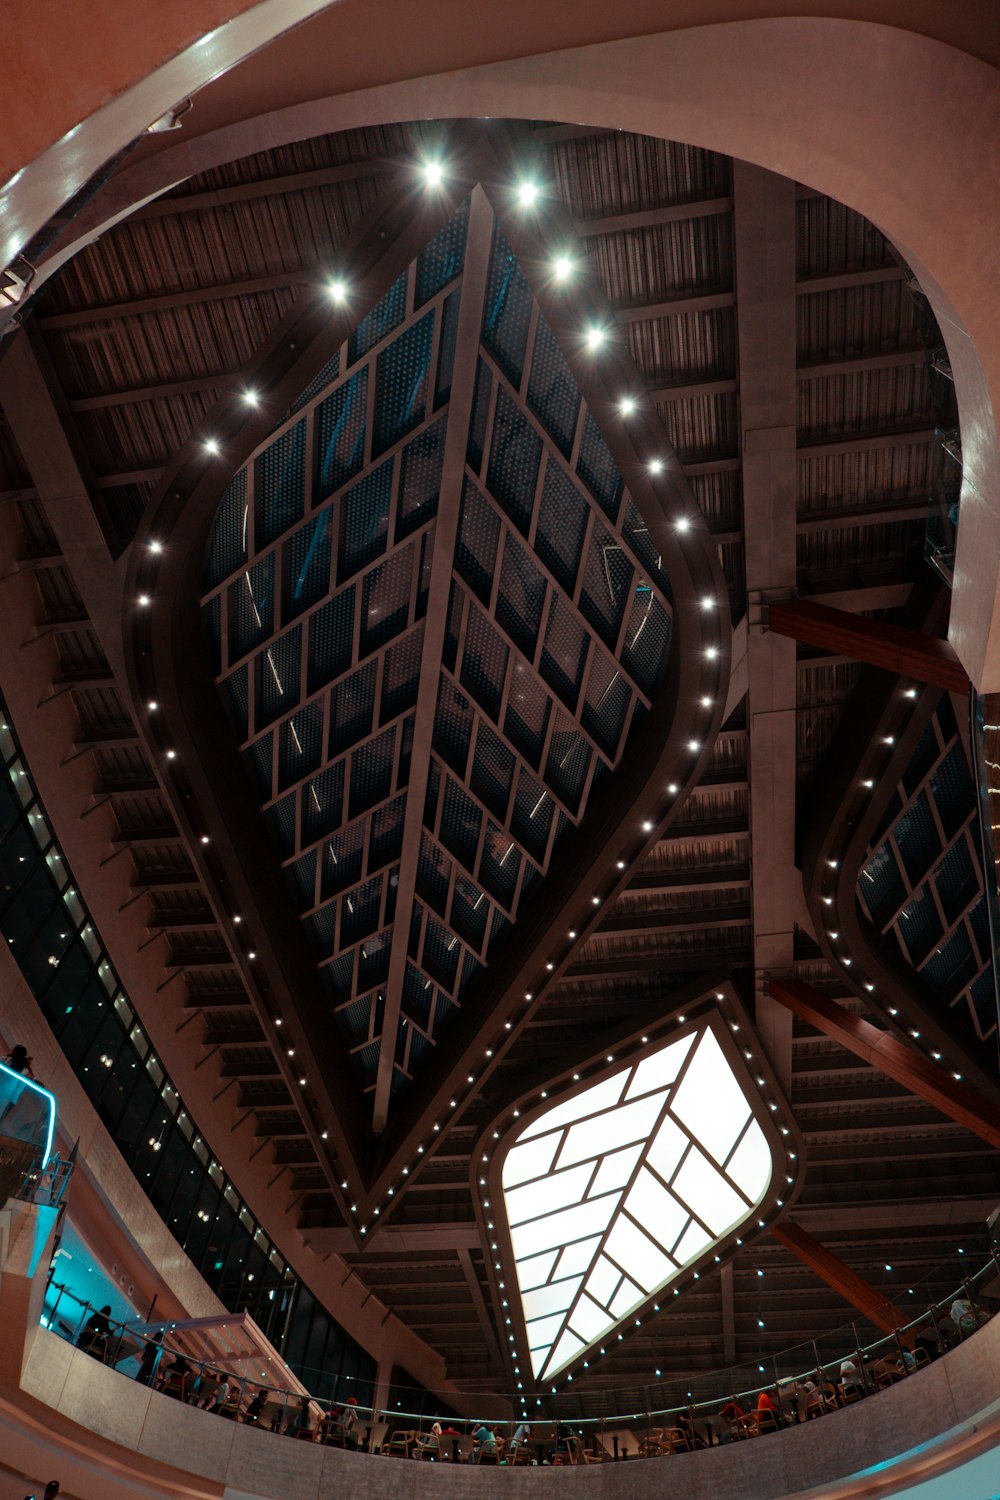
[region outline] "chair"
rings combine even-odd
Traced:
[[[320,1434],[320,1443],[331,1446],[346,1447],[345,1429],[343,1423],[336,1419],[332,1420],[327,1416],[321,1425]]]
[[[555,1452],[551,1461],[553,1466],[577,1465],[580,1461],[580,1453],[582,1446],[580,1438],[575,1435],[570,1435],[564,1441],[564,1448]]]
[[[770,1408],[757,1408],[755,1413],[756,1421],[756,1430],[755,1435],[761,1435],[767,1432],[777,1431],[780,1426],[777,1412]]]
[[[661,1453],[666,1454],[692,1451],[692,1444],[690,1436],[683,1429],[675,1427],[665,1431],[661,1445]]]
[[[381,1446],[381,1452],[383,1456],[409,1458],[411,1450],[417,1438],[417,1433],[411,1429],[398,1429],[393,1431],[387,1442],[383,1442]]]
[[[532,1462],[531,1448],[527,1440],[516,1446],[512,1445],[508,1452],[507,1461],[507,1467],[520,1466],[530,1466]]]
[[[218,1411],[218,1415],[235,1421],[239,1416],[242,1398],[242,1392],[238,1385],[233,1384],[225,1401]]]
[[[423,1461],[439,1460],[441,1456],[439,1439],[436,1434],[423,1435],[417,1432],[416,1436],[416,1448],[412,1455],[415,1459]]]
[[[582,1458],[585,1465],[603,1463],[612,1461],[612,1456],[605,1451],[596,1452],[586,1449],[582,1452]]]
[[[650,1457],[659,1456],[662,1452],[662,1445],[665,1429],[660,1427],[650,1429],[646,1437],[640,1439],[638,1446],[638,1457]]]
[[[757,1436],[758,1431],[757,1422],[757,1412],[752,1412],[733,1419],[730,1425],[730,1438],[734,1441],[744,1440]]]

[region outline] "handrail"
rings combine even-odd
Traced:
[[[850,1383],[861,1394],[871,1394],[884,1383],[873,1367],[887,1357],[897,1362],[891,1378],[904,1378],[920,1367],[903,1335],[918,1333],[943,1352],[975,1331],[985,1314],[975,1308],[976,1290],[1000,1274],[1000,1263],[992,1246],[978,1269],[962,1277],[949,1292],[892,1333],[862,1346],[856,1323],[845,1324],[836,1335],[851,1334],[836,1356],[822,1359],[816,1339],[773,1357],[769,1380],[750,1385],[726,1377],[740,1371],[719,1371],[715,1379],[719,1393],[710,1398],[657,1406],[652,1403],[624,1415],[570,1418],[559,1413],[560,1401],[545,1401],[548,1411],[534,1416],[524,1413],[500,1424],[493,1415],[461,1419],[461,1426],[515,1427],[521,1419],[543,1429],[563,1422],[578,1435],[597,1437],[609,1428],[621,1432],[642,1442],[641,1433],[655,1427],[673,1427],[695,1438],[730,1428],[718,1409],[721,1402],[756,1402],[763,1391],[773,1401],[776,1413],[764,1432],[802,1419],[801,1398],[808,1382],[821,1391],[830,1388],[838,1406],[843,1363],[852,1361],[859,1379]],[[305,1410],[311,1437],[353,1446],[343,1431],[336,1432],[337,1414],[346,1403],[320,1400],[240,1372],[226,1371],[224,1358],[198,1360],[185,1358],[190,1378],[180,1381],[182,1398],[233,1418],[244,1419],[255,1394],[264,1389],[270,1394],[255,1423],[295,1437],[298,1411]],[[179,1352],[169,1347],[170,1322],[154,1325],[105,1319],[108,1331],[86,1341],[86,1331],[94,1307],[57,1283],[50,1284],[58,1295],[46,1318],[49,1328],[115,1367],[139,1358],[139,1351],[158,1346],[143,1383],[156,1387],[166,1376],[166,1358]],[[416,1424],[417,1430],[435,1420],[450,1424],[451,1418],[426,1412],[353,1403],[356,1413],[370,1427],[364,1443],[375,1453],[396,1424]],[[63,1333],[53,1324],[63,1299],[77,1308],[75,1332]],[[956,1326],[950,1312],[957,1299],[969,1305]],[[213,1405],[214,1393],[221,1389],[220,1377],[228,1383],[223,1405]],[[821,1415],[833,1406],[822,1400],[808,1415]],[[484,1392],[480,1394],[495,1410],[499,1395]],[[159,1328],[161,1345],[148,1329]],[[812,1358],[796,1358],[808,1350]]]

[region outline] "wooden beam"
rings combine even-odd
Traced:
[[[772,633],[812,645],[830,649],[853,660],[865,663],[957,693],[968,692],[968,678],[951,645],[947,642],[906,627],[863,619],[802,599],[771,603],[769,609],[769,628]]]
[[[995,1148],[1000,1149],[1000,1108],[977,1091],[895,1037],[850,1012],[804,982],[788,978],[771,978],[769,987],[772,997],[799,1018],[867,1062],[954,1121],[960,1124]]]
[[[798,1224],[786,1219],[771,1229],[773,1238],[822,1279],[829,1286],[885,1334],[905,1326],[907,1318],[888,1298],[874,1288]]]

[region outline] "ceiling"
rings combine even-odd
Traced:
[[[924,552],[928,504],[949,493],[950,389],[939,340],[911,274],[876,228],[824,197],[706,151],[617,132],[538,124],[371,129],[318,138],[237,161],[179,185],[106,232],[50,282],[0,364],[0,479],[12,568],[31,574],[53,670],[41,693],[70,694],[76,725],[61,754],[88,757],[92,800],[113,818],[91,826],[123,901],[139,900],[170,985],[154,1000],[191,1068],[208,1066],[253,1115],[257,1143],[294,1182],[301,1236],[348,1259],[364,1283],[446,1357],[450,1377],[472,1390],[509,1384],[496,1279],[469,1173],[484,1131],[645,1023],[663,1024],[730,975],[803,1138],[807,1165],[794,1214],[824,1243],[880,1286],[888,1263],[904,1289],[939,1266],[997,1189],[987,1146],[768,1000],[765,972],[791,972],[886,1026],[921,1028],[930,1013],[982,1087],[995,1087],[995,1024],[972,990],[987,968],[973,915],[982,896],[961,708],[938,710],[934,762],[910,771],[911,739],[878,751],[903,787],[899,818],[949,753],[965,768],[955,821],[940,823],[931,862],[904,875],[907,897],[948,858],[963,860],[964,898],[937,895],[942,940],[961,924],[976,972],[913,978],[901,900],[857,940],[891,975],[895,1018],[837,962],[823,929],[822,896],[798,875],[808,830],[849,816],[828,792],[834,767],[860,767],[875,744],[871,701],[912,716],[935,708],[841,658],[766,633],[766,598],[798,594],[880,620],[932,583]],[[843,1323],[846,1304],[766,1234],[626,1339],[576,1391],[597,1412],[605,1385],[635,1390],[659,1368],[684,1376],[771,1353]],[[545,186],[538,208],[523,212],[510,185],[526,173]],[[418,164],[441,156],[451,177],[429,195]],[[11,374],[16,357],[41,379],[44,401]],[[553,274],[553,253],[573,264],[565,283]]]

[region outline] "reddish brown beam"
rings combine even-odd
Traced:
[[[771,978],[769,986],[771,996],[798,1017],[875,1067],[918,1097],[995,1148],[1000,1148],[1000,1109],[976,1090],[947,1072],[889,1033],[856,1016],[809,985],[797,980]]]
[[[957,693],[966,693],[969,678],[949,643],[901,626],[869,620],[805,600],[770,603],[769,627],[772,632],[815,646],[827,648],[854,661],[862,662]]]
[[[772,1228],[772,1237],[792,1253],[839,1295],[885,1334],[904,1327],[907,1319],[882,1293],[873,1288],[861,1277],[799,1225],[788,1219]],[[904,1334],[903,1342],[910,1342],[910,1338]]]

